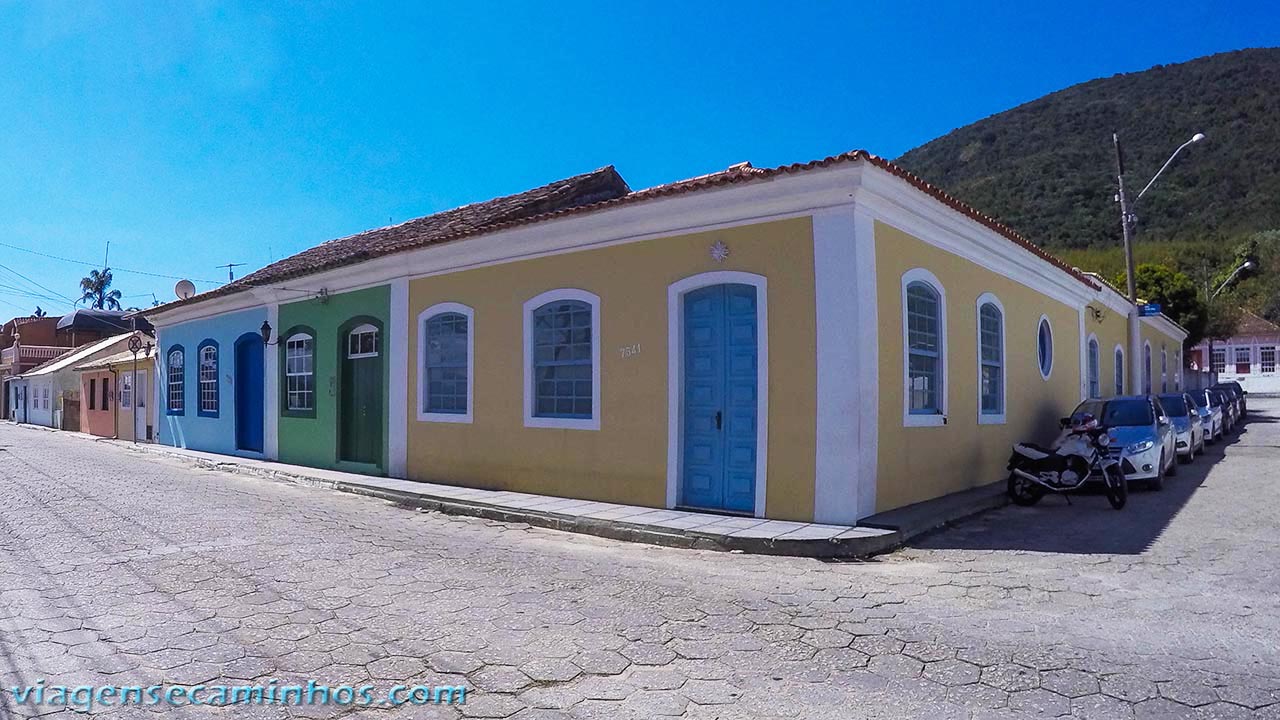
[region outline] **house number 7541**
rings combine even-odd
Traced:
[[[640,342],[635,344],[621,347],[619,350],[620,357],[623,359],[629,358],[640,354],[641,348]]]

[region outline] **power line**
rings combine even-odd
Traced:
[[[0,240],[0,245],[9,248],[47,258],[94,268],[103,267],[95,263],[58,256],[14,245]],[[195,279],[172,275],[115,267],[110,269],[114,272],[121,272],[161,278],[178,280],[185,279],[192,279],[193,281],[217,285],[223,284],[222,282],[204,279]]]
[[[42,290],[49,293],[54,297],[59,298],[74,305],[74,301],[67,297],[31,279],[7,266],[0,264],[0,268],[7,271],[21,280]]]

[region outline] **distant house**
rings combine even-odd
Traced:
[[[75,368],[80,374],[80,430],[97,436],[151,442],[155,425],[155,404],[151,391],[154,374],[154,349],[149,352],[136,355],[127,350],[81,364]]]
[[[1219,375],[1219,380],[1232,380],[1240,382],[1243,388],[1252,393],[1280,393],[1280,376],[1277,372],[1277,350],[1280,346],[1280,326],[1254,314],[1246,311],[1234,336],[1212,340],[1212,356],[1209,358],[1209,341],[1205,340],[1191,350],[1192,367],[1198,369],[1208,368]]]
[[[131,332],[110,337],[69,351],[51,361],[12,379],[9,385],[10,401],[14,418],[17,422],[75,431],[80,430],[80,405],[81,399],[80,376],[75,368],[90,361],[125,350]],[[109,402],[114,402],[110,388],[102,396]]]

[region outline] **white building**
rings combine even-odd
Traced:
[[[1198,369],[1207,368],[1218,375],[1220,381],[1238,381],[1247,392],[1258,394],[1280,393],[1280,376],[1277,372],[1278,349],[1280,345],[1280,326],[1246,311],[1235,334],[1229,338],[1213,340],[1211,357],[1205,358],[1210,351],[1210,340],[1203,341],[1191,351],[1192,367]]]

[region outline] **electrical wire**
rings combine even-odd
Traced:
[[[58,256],[25,248],[5,242],[0,241],[1,246],[43,257],[50,259],[96,268],[102,267],[100,263],[95,263]],[[117,267],[110,267],[112,271],[176,280],[188,279],[197,282],[218,285],[226,284],[222,282],[204,279],[185,278],[180,276],[149,272]]]

